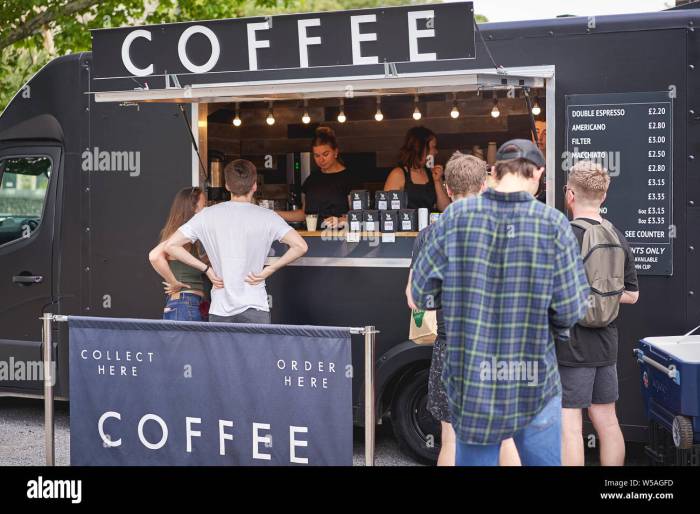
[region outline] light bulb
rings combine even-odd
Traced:
[[[337,117],[337,121],[341,123],[345,123],[347,119],[345,114],[343,110],[341,110],[338,115]]]
[[[500,115],[500,111],[498,107],[498,103],[497,100],[494,100],[494,105],[491,111],[491,116],[494,118],[498,118]]]
[[[531,110],[533,115],[536,116],[540,115],[541,111],[541,108],[537,99],[535,99],[535,101],[533,105]]]
[[[374,116],[376,121],[382,121],[384,117],[383,114],[380,109],[377,109],[377,111]]]
[[[422,118],[422,114],[418,106],[416,106],[412,116],[413,116],[413,119],[417,121],[421,119]]]
[[[268,105],[268,114],[266,119],[266,123],[270,126],[274,125],[276,120],[275,119],[273,111],[273,102],[269,102]]]
[[[309,124],[311,120],[310,116],[308,112],[309,111],[305,111],[302,117],[302,122],[305,124]]]
[[[460,114],[456,104],[454,105],[453,105],[450,115],[453,119],[457,119],[458,118]]]
[[[236,113],[236,115],[232,122],[234,126],[239,127],[241,126],[242,122],[240,118],[238,113]]]
[[[414,107],[415,105],[414,111],[412,115],[413,119],[417,121],[421,119],[422,118],[422,114],[419,108],[418,103],[419,99],[417,95],[415,96],[414,97]]]

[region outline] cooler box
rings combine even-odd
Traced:
[[[687,449],[700,442],[700,334],[691,336],[651,337],[641,340],[634,351],[640,366],[641,385],[647,416],[650,422],[656,422],[672,433],[674,444],[681,449]]]

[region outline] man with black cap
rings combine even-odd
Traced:
[[[560,212],[536,200],[545,164],[543,155],[531,141],[519,139],[509,141],[499,148],[493,172],[498,184],[481,195],[451,204],[440,218],[425,249],[414,264],[412,279],[412,298],[419,308],[429,308],[440,290],[447,331],[447,356],[443,372],[449,403],[451,420],[457,437],[456,465],[497,465],[500,442],[513,437],[523,465],[561,465],[561,390],[553,334],[563,334],[586,314],[588,286],[576,239],[565,216]]]

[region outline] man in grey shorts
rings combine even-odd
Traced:
[[[618,398],[618,380],[616,364],[618,349],[618,332],[614,319],[609,325],[598,328],[585,327],[580,322],[571,329],[570,339],[557,343],[557,355],[562,386],[562,464],[584,466],[584,449],[582,429],[582,409],[586,409],[597,433],[601,465],[620,466],[624,464],[625,448],[624,441],[616,415],[615,404]],[[607,171],[598,164],[588,161],[580,161],[571,168],[565,190],[565,202],[574,222],[571,227],[581,247],[586,230],[576,225],[581,224],[590,228],[603,222],[600,212],[610,181]],[[624,276],[624,285],[619,302],[623,304],[634,304],[639,298],[638,283],[634,265],[634,258],[628,243],[620,231],[613,227],[619,241],[617,251],[624,252],[624,260],[620,258],[619,270],[614,273],[618,277]]]
[[[224,169],[226,188],[231,194],[231,200],[207,207],[194,216],[166,241],[165,251],[178,260],[208,275],[213,284],[209,322],[257,323],[270,323],[270,315],[265,282],[274,272],[304,255],[308,249],[305,240],[275,212],[253,204],[252,199],[257,187],[257,171],[254,164],[246,160],[238,159],[228,164]],[[201,241],[211,262],[211,268],[187,251],[183,246],[196,241]],[[264,267],[273,241],[279,241],[289,246],[288,250],[271,265]]]

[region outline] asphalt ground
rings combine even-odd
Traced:
[[[14,398],[0,398],[0,466],[40,466],[45,464],[43,404],[42,400]],[[422,465],[400,451],[389,422],[377,426],[375,448],[375,466],[413,466]],[[64,402],[55,402],[55,453],[56,465],[68,467],[70,460],[69,413],[68,405]],[[628,443],[626,465],[648,465],[643,450],[643,445],[638,443]],[[364,433],[362,428],[355,428],[354,435],[353,465],[360,466],[364,465]],[[595,450],[587,450],[586,458],[589,465],[597,465],[597,456]]]
[[[0,466],[40,466],[45,464],[44,435],[44,409],[42,400],[10,398],[0,398]],[[375,452],[375,465],[384,466],[414,466],[419,464],[402,454],[395,441],[390,425],[377,426]],[[68,405],[64,402],[55,402],[55,465],[68,466],[70,461],[69,412]],[[360,466],[364,464],[364,436],[362,428],[356,428],[354,432],[354,447],[353,464]]]

